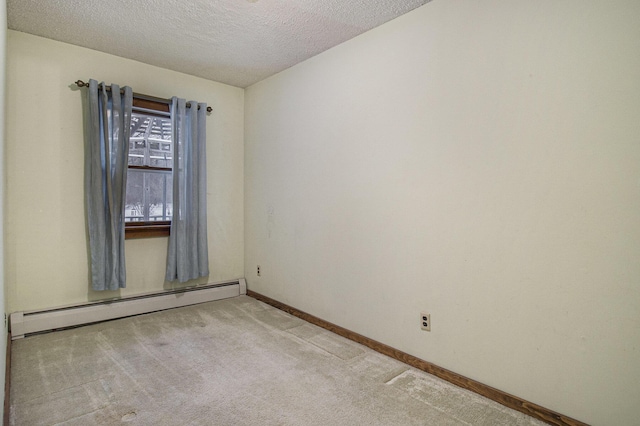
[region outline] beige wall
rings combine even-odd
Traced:
[[[127,288],[117,292],[94,292],[89,289],[83,190],[83,138],[82,101],[85,93],[72,83],[79,79],[91,79],[131,86],[135,92],[166,98],[174,95],[207,103],[215,110],[208,118],[207,140],[210,276],[207,282],[216,282],[243,277],[243,126],[244,90],[98,52],[9,30],[7,56],[7,129],[6,280],[9,311],[33,310],[111,297],[144,293],[163,289],[167,238],[126,241]]]
[[[637,425],[640,396],[640,83],[640,1],[493,1],[437,0],[247,89],[245,96],[245,273],[250,289],[464,375],[594,425]],[[424,309],[432,314],[432,333],[420,331],[418,313]]]
[[[5,174],[4,156],[5,138],[5,75],[6,53],[6,0],[0,0],[0,305],[3,315],[7,312],[5,300],[4,251],[4,226]],[[0,336],[0,354],[6,354],[7,330],[6,322],[5,321]],[[5,383],[5,371],[6,361],[5,356],[0,355],[0,384]],[[0,391],[0,401],[4,401],[4,387]],[[3,418],[4,405],[0,409],[0,418]],[[3,321],[4,316],[0,320]]]

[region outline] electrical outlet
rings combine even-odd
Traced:
[[[431,331],[431,321],[430,314],[425,312],[421,312],[421,329],[425,331]]]
[[[261,270],[260,265],[257,265],[257,276],[261,276]]]

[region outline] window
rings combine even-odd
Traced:
[[[134,97],[132,113],[125,206],[125,235],[126,239],[169,235],[172,213],[172,204],[173,187],[172,182],[173,150],[171,122],[168,104],[138,97]]]

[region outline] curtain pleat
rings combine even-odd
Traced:
[[[190,108],[186,108],[186,99],[172,98],[171,114],[174,150],[173,161],[173,212],[167,258],[166,280],[182,282],[209,275],[207,235],[206,190],[206,105],[190,101]]]
[[[122,95],[119,86],[112,84],[110,93],[104,84],[90,79],[89,86],[87,136],[85,140],[85,188],[91,269],[91,282],[93,290],[116,290],[126,286],[126,274],[124,250],[124,201],[125,197],[133,91],[130,87],[124,87]]]

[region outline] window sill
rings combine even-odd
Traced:
[[[155,223],[127,223],[125,226],[125,240],[130,239],[134,239],[158,237],[164,237],[169,236],[171,226],[170,222],[157,222]]]

